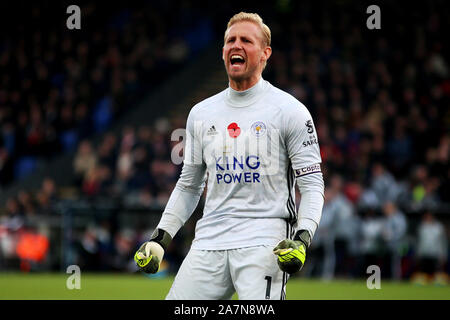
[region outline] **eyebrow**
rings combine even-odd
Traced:
[[[240,36],[240,38],[244,39],[242,40],[247,40],[253,42],[255,42],[253,41],[255,40],[250,37],[243,35],[245,36]],[[226,38],[224,39],[227,41],[231,40],[236,38],[236,35],[232,35],[234,36],[229,36]]]

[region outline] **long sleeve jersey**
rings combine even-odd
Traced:
[[[158,227],[168,232],[173,237],[192,214],[206,185],[207,191],[203,215],[197,223],[192,248],[207,250],[221,250],[260,245],[274,245],[280,240],[292,237],[296,230],[305,229],[313,237],[321,218],[324,186],[321,170],[321,159],[317,134],[311,114],[305,106],[292,96],[261,78],[252,88],[244,91],[236,91],[229,87],[223,91],[195,105],[191,110],[187,119],[184,161],[181,175],[169,199]],[[295,181],[299,188],[302,198],[297,212],[295,203]]]

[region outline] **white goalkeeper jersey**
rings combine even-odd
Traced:
[[[298,226],[299,218],[297,214],[295,202],[295,179],[312,175],[317,175],[323,196],[323,183],[320,165],[321,159],[317,135],[312,118],[306,107],[291,95],[275,87],[261,78],[256,85],[245,91],[235,91],[231,87],[195,105],[189,113],[186,129],[187,135],[185,150],[183,172],[177,185],[184,179],[186,184],[194,184],[193,189],[202,190],[206,182],[207,191],[205,204],[202,218],[197,223],[192,248],[206,250],[221,250],[260,245],[274,245],[283,239],[292,236],[292,227]],[[173,193],[164,213],[175,215],[184,223],[193,212],[180,213],[180,204]],[[313,216],[305,220],[305,229],[309,229],[312,234],[319,223],[322,205]],[[166,230],[171,229],[162,218],[158,227]],[[179,189],[187,190],[191,186]]]

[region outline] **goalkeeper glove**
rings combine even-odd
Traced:
[[[169,244],[172,239],[170,235],[165,231],[161,229],[156,229],[153,233],[150,240],[143,243],[134,255],[134,259],[136,263],[140,270],[146,273],[156,273],[159,269],[160,264],[164,255],[164,252],[167,248]]]
[[[294,240],[288,239],[283,240],[279,242],[277,246],[273,250],[274,254],[278,256],[277,261],[279,267],[282,271],[287,273],[292,274],[301,270],[305,262],[306,256],[306,250],[309,246],[311,241],[309,233],[307,230],[299,230],[294,237]]]

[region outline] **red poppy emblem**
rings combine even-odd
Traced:
[[[233,138],[237,138],[240,134],[241,130],[239,126],[235,123],[234,122],[230,124],[229,124],[227,128],[229,135]]]

